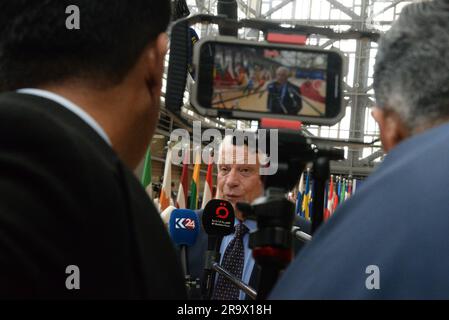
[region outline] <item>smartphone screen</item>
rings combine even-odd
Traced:
[[[210,41],[203,45],[200,51],[198,85],[198,100],[202,107],[217,110],[227,110],[239,114],[280,115],[284,117],[296,117],[320,119],[329,119],[338,116],[341,112],[341,98],[340,85],[342,69],[342,59],[340,55],[332,51],[316,50],[299,47],[280,46],[267,44],[234,43],[214,41]]]

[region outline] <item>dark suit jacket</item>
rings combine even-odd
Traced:
[[[446,124],[411,138],[405,141],[392,150],[378,170],[355,193],[316,234],[311,243],[305,248],[286,272],[271,295],[272,299],[430,299],[449,299],[449,125]],[[375,285],[378,274],[380,289],[367,290]],[[373,268],[368,266],[377,266],[379,273]]]
[[[204,269],[205,259],[205,254],[207,250],[208,242],[208,237],[201,224],[201,228],[197,240],[193,246],[188,248],[188,265],[190,274],[193,279],[198,279],[202,280],[203,273]],[[311,234],[311,224],[307,221],[302,218],[298,217],[295,221],[295,225],[301,228],[301,230],[307,233]],[[248,285],[253,288],[257,291],[259,271],[257,264],[255,264],[253,271],[251,274],[250,281]],[[294,250],[296,254],[302,248],[304,244],[300,241],[294,240]],[[200,222],[202,218],[202,210],[197,211]]]
[[[296,86],[289,82],[286,83],[286,88],[284,89],[282,85],[281,87],[276,81],[269,84],[267,88],[268,92],[267,108],[271,113],[284,114],[297,115],[302,108],[302,104],[301,93],[300,88]]]
[[[79,117],[56,103],[40,97],[25,94],[8,93],[0,95],[0,298],[75,298],[182,299],[186,297],[181,270],[173,246],[158,214],[144,190],[132,173],[127,169],[107,143]],[[75,264],[80,270],[80,290],[67,290],[66,285],[66,267]]]

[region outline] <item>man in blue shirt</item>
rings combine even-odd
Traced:
[[[281,114],[298,115],[298,114],[302,108],[302,102],[300,90],[299,88],[288,81],[289,76],[290,72],[287,68],[283,67],[279,67],[276,72],[276,80],[268,85],[268,99],[267,106],[268,110],[272,113]]]
[[[221,144],[219,153],[218,164],[217,186],[219,191],[219,198],[227,200],[233,204],[236,217],[235,222],[236,230],[243,229],[242,234],[238,231],[223,238],[220,248],[221,258],[220,264],[226,268],[227,264],[226,255],[236,256],[241,255],[240,259],[236,259],[232,262],[238,267],[234,270],[228,270],[245,283],[256,289],[259,273],[249,245],[249,234],[257,229],[257,221],[246,220],[236,208],[238,202],[251,203],[265,192],[260,171],[261,163],[265,163],[265,153],[257,150],[246,140],[241,143],[231,135],[227,135]],[[204,266],[204,256],[207,249],[207,235],[201,231],[194,246],[189,249],[189,269],[192,277],[201,279]],[[221,300],[227,300],[246,299],[246,295],[234,287],[229,285],[228,281],[217,276],[212,299]],[[304,220],[296,221],[296,225],[306,233],[310,233],[310,224]],[[294,243],[294,250],[298,251],[303,245],[299,241]],[[231,246],[235,245],[235,242],[240,242],[240,246],[234,246],[230,254]],[[198,214],[202,216],[202,210]]]

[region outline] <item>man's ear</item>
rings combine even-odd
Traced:
[[[410,135],[409,131],[403,123],[398,114],[393,111],[386,111],[380,108],[374,108],[372,111],[372,115],[378,124],[380,131],[380,136],[384,150],[388,153],[391,150],[398,144],[405,139]]]
[[[168,37],[166,33],[161,33],[157,38],[148,48],[146,52],[145,57],[147,67],[147,85],[150,90],[160,93],[162,85],[162,77],[164,70],[164,63],[166,54],[168,50]]]

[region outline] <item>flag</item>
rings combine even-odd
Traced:
[[[202,204],[202,209],[204,209],[206,205],[212,198],[213,175],[213,165],[212,161],[209,161],[206,178],[203,195]]]
[[[333,206],[331,214],[334,214],[337,207],[338,207],[339,201],[338,194],[338,190],[340,187],[340,182],[339,177],[336,177],[335,190],[334,189],[333,202]],[[337,181],[338,179],[338,183]]]
[[[196,152],[196,157],[194,169],[191,186],[190,189],[191,192],[190,199],[189,209],[194,210],[198,209],[198,195],[199,179],[200,175],[201,159],[201,152],[197,151],[199,152]]]
[[[151,150],[149,147],[145,158],[143,171],[142,178],[142,184],[146,191],[149,196],[153,195],[152,194],[152,165],[151,154]]]
[[[188,174],[189,170],[188,165],[188,156],[186,151],[186,155],[185,158],[183,162],[183,167],[177,196],[176,207],[180,209],[186,209],[187,207],[188,184]]]
[[[309,199],[310,185],[309,187],[310,179],[310,174],[308,170],[306,177],[305,190],[303,195],[302,210],[303,217],[307,219],[308,220],[310,219],[309,206]]]
[[[325,221],[330,218],[330,217],[333,213],[334,207],[334,192],[333,177],[331,174],[330,180],[328,196],[328,200],[326,214],[324,218]]]
[[[346,195],[345,200],[349,199],[352,195],[352,180],[349,180],[348,182]]]
[[[345,200],[346,183],[346,179],[343,179],[342,185],[341,188],[340,198],[340,202],[344,202]]]
[[[354,194],[358,186],[358,183],[356,179],[354,179],[353,182],[352,190],[352,194]]]
[[[342,176],[338,177],[338,185],[337,192],[338,202],[341,203],[341,193],[342,181],[342,177],[340,177]]]
[[[167,152],[165,165],[164,172],[163,182],[159,201],[160,210],[161,212],[167,208],[170,204],[171,194],[171,175],[172,155],[172,151],[171,146],[169,146]]]
[[[302,173],[301,176],[300,180],[299,185],[297,196],[295,212],[296,214],[301,215],[302,209],[301,211],[302,203],[302,197],[304,193],[304,173]]]
[[[311,187],[309,191],[309,195],[308,200],[309,204],[308,205],[309,211],[309,215],[308,220],[312,220],[313,218],[313,200],[315,196],[315,180],[313,179],[312,178]]]
[[[327,215],[328,201],[328,192],[330,185],[330,184],[326,182],[325,187],[324,194],[324,198],[323,215],[323,221],[325,221],[328,214]]]

